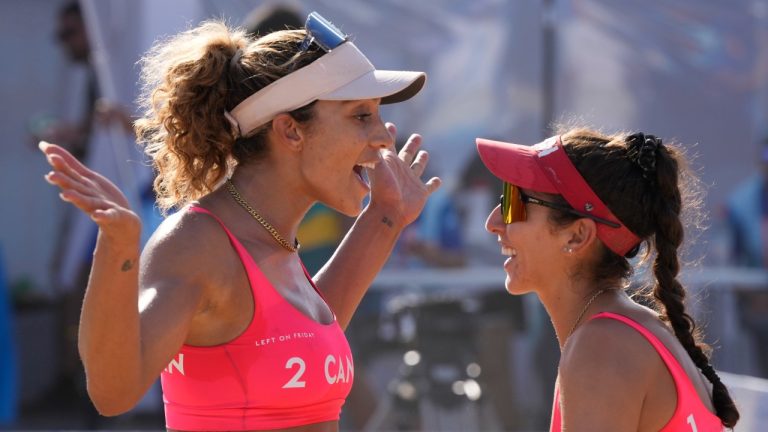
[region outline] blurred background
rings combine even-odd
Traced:
[[[0,123],[4,144],[0,165],[0,374],[0,427],[9,430],[163,430],[161,394],[156,385],[133,411],[115,418],[99,417],[88,402],[76,348],[77,320],[96,231],[93,224],[63,204],[42,177],[49,169],[35,145],[40,138],[65,145],[91,166],[119,183],[145,221],[145,239],[160,220],[152,206],[151,173],[133,139],[129,124],[136,115],[138,60],[154,41],[213,17],[262,33],[289,25],[300,26],[309,11],[316,10],[354,37],[357,46],[380,68],[422,70],[430,75],[425,90],[410,102],[383,108],[384,119],[396,123],[403,141],[412,132],[420,132],[431,155],[430,174],[441,176],[446,183],[430,200],[421,218],[404,232],[393,256],[365,299],[347,333],[356,356],[355,386],[342,415],[342,430],[547,431],[559,350],[550,323],[535,296],[511,297],[504,292],[503,260],[493,237],[483,230],[484,219],[497,201],[500,187],[475,156],[475,136],[533,144],[552,134],[556,124],[588,125],[609,132],[641,130],[684,145],[705,188],[706,228],[694,231],[683,276],[691,292],[690,305],[715,350],[713,359],[743,411],[738,431],[763,431],[768,423],[768,126],[768,0],[648,0],[449,0],[306,1],[122,0],[2,0],[0,6]],[[299,232],[308,269],[319,269],[351,222],[322,206],[313,207]]]

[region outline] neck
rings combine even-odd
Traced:
[[[231,180],[241,197],[260,215],[289,243],[293,244],[300,222],[312,204],[311,200],[300,193],[290,182],[281,182],[285,177],[271,171],[264,165],[237,168],[233,174]],[[251,219],[248,223],[250,233],[257,230],[260,236],[265,236],[274,242],[270,234],[244,209],[232,197],[228,197],[232,207],[237,207],[236,212],[240,214],[242,219]],[[229,196],[229,191],[222,191]]]
[[[590,288],[573,286],[563,289],[561,284],[560,289],[556,289],[546,294],[540,293],[539,296],[553,324],[561,351],[564,347],[573,330],[575,332],[578,327],[588,321],[591,315],[600,310],[606,303],[611,292],[617,290],[604,287],[596,288],[594,284],[590,284]]]

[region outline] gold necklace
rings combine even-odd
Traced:
[[[580,313],[569,332],[565,340],[567,341],[573,333],[586,312],[591,304],[596,300],[596,298],[608,290],[608,289],[604,288],[595,293],[586,303]]]
[[[246,202],[238,192],[231,180],[228,178],[226,181],[226,186],[230,193],[238,204],[239,204],[270,233],[275,240],[284,248],[291,252],[296,252],[300,247],[298,240],[294,238],[294,245],[292,245],[285,240],[270,223],[269,223],[254,209]]]

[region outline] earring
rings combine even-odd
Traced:
[[[564,252],[570,254],[574,251],[573,250],[571,247],[565,246],[563,249]]]

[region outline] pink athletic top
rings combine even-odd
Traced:
[[[209,214],[221,224],[243,263],[251,288],[255,305],[252,321],[241,335],[226,343],[207,347],[184,345],[161,374],[167,428],[191,431],[237,431],[287,428],[339,419],[341,408],[352,386],[354,373],[353,359],[347,340],[335,317],[331,324],[323,325],[306,316],[281,296],[266,278],[247,251],[215,215],[200,207],[190,207],[190,211]]]
[[[685,371],[668,349],[654,334],[637,322],[623,315],[607,312],[595,314],[591,319],[603,318],[614,319],[629,325],[643,335],[652,345],[662,359],[673,378],[677,391],[677,405],[673,415],[660,432],[721,432],[725,430],[720,418],[710,412],[700,399],[696,390]],[[552,414],[550,432],[561,432],[561,418],[559,402],[559,389],[556,385]]]

